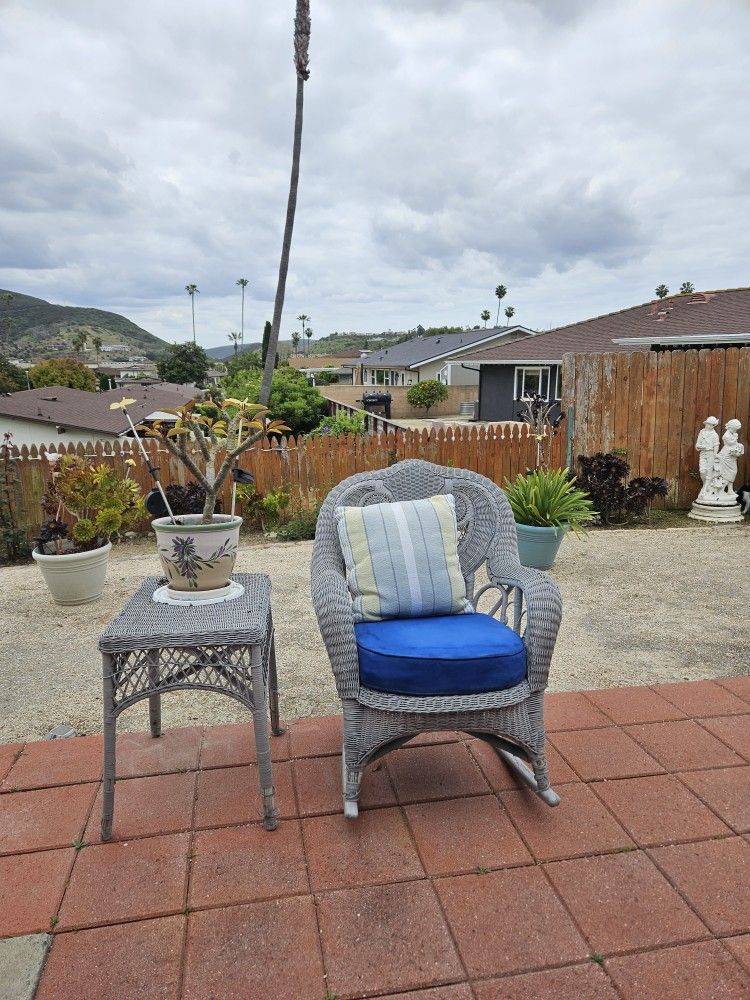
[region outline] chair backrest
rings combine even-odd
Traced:
[[[337,560],[343,571],[343,564],[333,512],[336,506],[364,506],[368,504],[420,499],[440,494],[454,495],[459,536],[458,550],[461,567],[470,597],[474,592],[474,578],[477,568],[485,563],[491,551],[498,552],[509,565],[518,564],[516,531],[511,508],[503,492],[490,479],[468,470],[445,467],[420,460],[405,460],[385,469],[357,474],[343,481],[331,491],[321,508],[316,533],[314,553],[332,555],[335,549]]]

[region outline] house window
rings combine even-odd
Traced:
[[[554,399],[557,401],[561,400],[561,381],[562,371],[561,366],[556,367],[555,382],[555,392]]]
[[[515,385],[514,398],[518,400],[529,397],[536,392],[545,399],[549,400],[550,376],[550,368],[546,366],[533,367],[516,367],[515,372]]]

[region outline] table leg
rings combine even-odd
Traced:
[[[253,705],[252,709],[261,795],[263,802],[264,825],[267,830],[275,830],[277,826],[278,811],[275,799],[268,728],[266,693],[263,678],[262,651],[260,646],[253,646],[251,654],[251,666]]]
[[[149,694],[149,718],[151,737],[161,737],[161,693]],[[159,650],[148,651],[148,670],[149,684],[152,688],[157,686],[159,678]]]
[[[111,840],[114,808],[116,769],[116,720],[114,700],[114,682],[113,678],[114,658],[108,654],[102,653],[103,670],[104,748],[103,781],[103,795],[101,829],[101,840],[106,841]]]
[[[282,735],[286,730],[281,726],[279,708],[279,698],[275,644],[275,633],[271,625],[271,643],[269,655],[269,676],[268,689],[269,707],[271,722],[271,731],[274,736]]]

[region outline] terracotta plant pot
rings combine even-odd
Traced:
[[[177,516],[175,524],[168,517],[158,518],[152,521],[152,527],[156,534],[159,556],[170,590],[196,595],[225,588],[229,584],[237,555],[242,517],[226,515],[214,515],[212,522],[203,524],[201,514]]]
[[[46,584],[54,601],[61,605],[79,605],[97,600],[103,592],[107,573],[109,552],[113,546],[108,541],[104,546],[78,553],[69,553],[61,555],[40,553],[36,548],[32,553],[32,557],[40,568]]]

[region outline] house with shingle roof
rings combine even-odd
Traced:
[[[750,345],[750,287],[674,295],[551,330],[511,343],[498,344],[464,356],[464,363],[479,368],[479,420],[518,420],[523,398],[536,391],[552,402],[560,400],[562,359],[564,354],[581,352],[596,353],[672,350]]]
[[[174,409],[194,398],[197,391],[194,385],[182,385],[162,382],[155,385],[139,384],[98,392],[92,392],[60,386],[47,387],[21,391],[0,397],[0,439],[5,432],[13,434],[12,443],[17,446],[50,445],[58,441],[113,442],[131,433],[127,420],[120,409],[111,410],[110,405],[126,396],[136,401],[127,407],[135,424],[169,416],[164,411]]]
[[[448,385],[470,385],[478,383],[478,370],[463,366],[467,354],[481,348],[508,344],[520,339],[534,336],[535,332],[525,327],[517,326],[486,328],[448,335],[420,336],[374,352],[360,362],[361,376],[358,381],[365,385],[392,386],[406,386],[429,379],[437,379]]]

